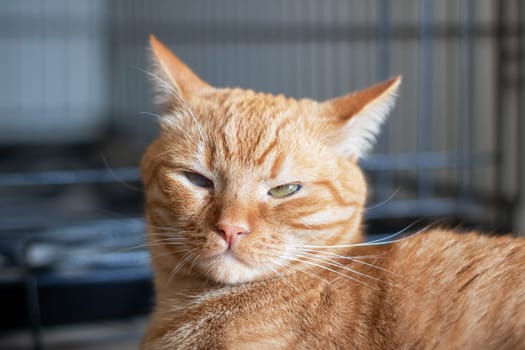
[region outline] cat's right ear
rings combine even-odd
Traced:
[[[201,79],[181,60],[169,49],[153,35],[150,35],[150,42],[152,65],[152,71],[151,75],[156,93],[157,102],[164,104],[176,101],[180,99],[187,101],[201,90],[210,87],[208,84]]]

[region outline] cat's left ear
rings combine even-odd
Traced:
[[[359,159],[369,151],[374,143],[381,126],[394,104],[401,81],[401,75],[391,79],[361,90],[336,98],[322,102],[325,125],[328,128],[327,143],[334,147],[345,156],[349,158]]]

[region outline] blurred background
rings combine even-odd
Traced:
[[[412,224],[411,231],[432,223],[464,229],[477,228],[492,233],[525,231],[523,167],[525,163],[524,126],[524,2],[517,0],[401,0],[353,0],[231,0],[161,1],[113,0],[1,0],[0,5],[0,296],[0,349],[135,349],[153,300],[144,231],[142,193],[138,168],[141,153],[158,132],[155,120],[142,112],[156,112],[148,80],[147,37],[150,32],[166,43],[204,79],[216,86],[238,86],[299,97],[329,98],[355,90],[400,73],[404,77],[400,98],[372,154],[362,161],[371,187],[366,226],[372,237],[392,233]]]

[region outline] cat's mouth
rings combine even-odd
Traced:
[[[260,274],[260,267],[257,267],[254,261],[251,261],[242,255],[231,250],[226,250],[218,254],[200,260],[199,264],[206,276],[218,282],[229,284],[233,284],[255,280]]]
[[[221,254],[221,257],[226,261],[234,261],[240,263],[241,263],[250,267],[252,267],[252,265],[244,259],[238,254],[236,254],[233,250],[229,249],[227,250]]]
[[[249,257],[237,244],[232,245],[217,245],[211,250],[206,254],[201,255],[201,260],[206,263],[217,264],[223,263],[229,265],[232,263],[238,263],[250,268],[256,268],[256,264]]]
[[[224,264],[228,265],[232,263],[239,263],[248,267],[253,268],[254,266],[248,261],[244,258],[238,253],[234,252],[236,251],[231,249],[226,249],[225,251],[221,253],[216,255],[215,258],[221,260]]]

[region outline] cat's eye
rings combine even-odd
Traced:
[[[183,172],[183,173],[190,182],[194,185],[203,188],[209,189],[213,189],[214,185],[212,181],[202,175],[198,173],[192,172]]]
[[[303,186],[299,183],[289,183],[291,184],[286,184],[275,187],[269,190],[268,193],[271,196],[275,198],[283,198],[291,195],[299,191],[302,187]]]

